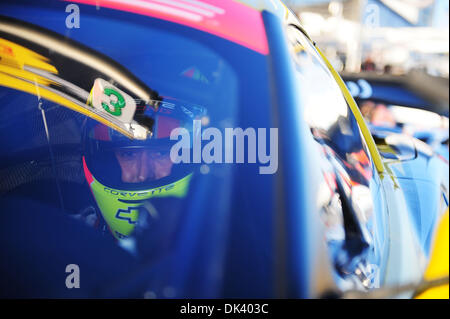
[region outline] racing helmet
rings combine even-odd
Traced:
[[[144,211],[143,204],[146,200],[155,197],[184,197],[187,192],[190,180],[194,170],[193,164],[185,163],[172,163],[170,156],[171,147],[178,141],[170,139],[171,130],[178,128],[185,128],[189,133],[191,142],[201,132],[194,132],[193,120],[202,118],[206,110],[200,106],[166,98],[159,106],[157,110],[149,106],[144,106],[137,115],[146,120],[150,133],[146,140],[132,139],[105,125],[88,118],[85,123],[83,161],[84,174],[101,214],[113,236],[118,240],[130,237],[138,223],[140,213]]]

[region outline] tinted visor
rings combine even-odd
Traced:
[[[170,158],[170,150],[172,146],[177,141],[171,141],[167,139],[163,141],[152,141],[145,143],[130,143],[131,145],[125,146],[123,141],[120,144],[89,139],[88,150],[86,157],[86,163],[93,176],[102,184],[112,188],[123,190],[140,190],[149,189],[172,183],[184,177],[193,171],[193,167],[189,164],[173,164]]]

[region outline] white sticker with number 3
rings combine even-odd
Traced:
[[[89,97],[89,104],[99,111],[110,115],[124,123],[128,124],[132,122],[136,108],[136,104],[133,98],[129,95],[103,79],[97,78],[95,81]]]

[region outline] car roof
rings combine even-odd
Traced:
[[[267,11],[275,15],[285,22],[292,14],[281,0],[223,0],[219,1],[209,0],[156,0],[138,1],[116,0],[75,0],[71,2],[94,6],[98,9],[102,7],[156,18],[180,24],[213,34],[234,42],[263,54],[268,54],[268,47],[262,15],[262,11]]]

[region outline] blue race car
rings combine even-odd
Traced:
[[[0,146],[0,179],[1,229],[0,296],[10,298],[231,298],[413,297],[430,287],[448,284],[448,259],[442,263],[447,272],[430,278],[426,269],[436,252],[437,230],[448,225],[448,162],[418,140],[397,133],[374,139],[345,84],[307,34],[296,17],[279,1],[148,0],[131,2],[123,0],[30,1],[18,0],[0,3]]]
[[[415,71],[404,75],[378,74],[367,72],[358,74],[344,73],[342,77],[360,108],[374,136],[383,135],[391,133],[400,133],[412,136],[428,144],[436,153],[447,161],[449,160],[449,118],[448,79],[432,76]]]

